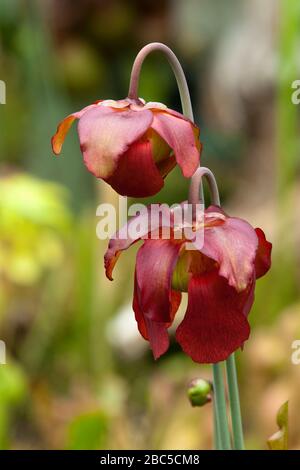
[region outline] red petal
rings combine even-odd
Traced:
[[[229,286],[226,280],[217,274],[216,270],[201,276],[194,276],[189,283],[188,302],[187,310],[184,319],[177,329],[176,334],[176,338],[182,348],[195,362],[204,363],[214,363],[225,360],[230,354],[243,345],[244,341],[248,339],[250,331],[249,325],[243,311],[243,306],[248,302],[249,292],[237,293],[235,289]]]
[[[168,240],[152,240],[150,239],[145,241],[143,245],[138,251],[136,261],[136,272],[137,282],[140,294],[140,306],[145,317],[156,322],[171,322],[171,317],[172,306],[171,299],[171,284],[173,272],[177,261],[182,244],[178,243],[173,243]]]
[[[236,218],[226,217],[222,223],[205,227],[204,232],[204,245],[197,247],[197,239],[194,244],[202,253],[216,261],[219,265],[219,274],[228,280],[229,285],[235,287],[237,291],[241,291],[245,289],[252,280],[254,269],[254,263],[258,242],[257,236],[252,226],[242,219]],[[224,214],[221,210],[219,214]]]
[[[169,346],[169,337],[167,328],[166,324],[149,320],[149,319],[145,318],[145,322],[149,339],[150,344],[153,354],[154,358],[157,359],[168,350]]]
[[[255,275],[254,273],[252,281],[249,285],[245,291],[243,291],[243,295],[240,294],[239,298],[240,300],[240,305],[244,315],[245,315],[247,318],[249,314],[255,299],[255,290],[256,280]]]
[[[267,273],[270,268],[271,264],[271,258],[272,244],[266,240],[265,234],[260,228],[256,228],[255,231],[257,235],[258,239],[258,247],[255,260],[255,264],[256,278],[261,277]]]
[[[196,170],[199,164],[200,155],[197,147],[198,143],[198,136],[194,134],[196,127],[195,125],[181,116],[181,118],[175,117],[173,113],[169,113],[161,111],[153,112],[154,118],[151,127],[153,129],[162,137],[173,150],[178,164],[181,168],[182,172],[185,177],[191,177]]]
[[[134,197],[145,197],[157,194],[164,185],[164,181],[153,159],[151,145],[150,141],[145,141],[139,140],[131,145],[125,154],[122,155],[119,159],[117,167],[111,177],[106,179],[106,180],[119,194]]]
[[[100,105],[86,112],[79,122],[78,130],[81,147],[82,152],[84,156],[84,161],[88,169],[97,177],[106,179],[112,176],[117,167],[119,157],[127,151],[130,145],[141,137],[151,125],[153,117],[152,112],[148,110],[133,111],[127,108],[121,110]],[[133,179],[135,175],[131,175]]]
[[[74,120],[79,119],[83,116],[84,113],[93,108],[97,105],[95,103],[84,108],[80,111],[72,114],[68,116],[60,122],[57,128],[56,134],[52,137],[51,142],[53,151],[56,155],[60,154],[62,146],[64,142],[66,135],[68,132],[74,121]]]
[[[158,204],[153,206],[148,206],[137,215],[131,218],[126,225],[125,225],[110,239],[108,247],[104,257],[105,268],[107,277],[112,281],[112,273],[117,260],[122,250],[125,250],[138,240],[148,237],[149,232],[152,232],[152,237],[157,231],[156,238],[158,238],[158,231],[163,227],[168,228],[172,226],[171,216],[169,208],[165,204],[159,205]],[[159,210],[160,216],[157,213]]]
[[[133,307],[135,313],[135,317],[138,324],[138,328],[140,332],[144,339],[149,340],[152,351],[155,359],[159,358],[163,354],[166,352],[169,346],[169,338],[167,329],[170,325],[170,323],[165,323],[152,321],[145,317],[140,307],[140,293],[138,287],[135,276]],[[178,308],[180,304],[181,298],[181,293],[172,291],[171,296],[171,319],[173,319]]]
[[[137,300],[137,296],[135,294],[133,304],[133,308],[135,313],[135,317],[137,322],[139,331],[144,338],[150,342],[151,350],[152,348],[154,358],[157,359],[168,350],[169,344],[169,337],[166,324],[164,323],[154,322],[145,318],[140,308],[139,304]]]

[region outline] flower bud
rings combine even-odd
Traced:
[[[208,380],[200,379],[195,379],[189,384],[187,392],[188,396],[190,402],[193,407],[200,407],[211,401],[212,384]]]

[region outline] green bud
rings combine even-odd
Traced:
[[[195,407],[195,406],[200,407],[211,401],[212,384],[208,381],[203,379],[195,379],[189,384],[187,392],[189,400],[192,406]]]

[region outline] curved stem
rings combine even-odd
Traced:
[[[216,180],[214,175],[211,170],[205,167],[199,167],[196,171],[191,180],[189,192],[189,203],[195,205],[201,202],[201,193],[199,197],[202,186],[202,177],[206,178],[209,185],[210,192],[211,198],[211,203],[215,205],[220,206],[220,199],[219,192]]]
[[[184,72],[180,63],[176,56],[170,48],[163,44],[158,42],[154,42],[149,44],[142,48],[136,57],[132,69],[129,88],[128,97],[134,100],[138,100],[138,93],[139,79],[143,63],[145,59],[151,52],[160,51],[164,53],[173,70],[177,83],[180,95],[183,114],[191,120],[194,121],[193,111],[192,108],[189,90]]]
[[[227,415],[225,394],[223,378],[222,365],[221,363],[213,364],[213,381],[214,391],[215,407],[217,427],[217,431],[219,438],[222,450],[230,450],[231,448],[229,428]]]
[[[235,357],[234,353],[226,360],[226,369],[228,386],[229,398],[230,403],[232,424],[233,438],[234,450],[244,450],[244,440],[243,435],[242,420],[241,416],[239,394],[237,376],[236,370]]]

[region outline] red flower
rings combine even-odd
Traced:
[[[179,239],[177,235],[178,228],[174,222],[174,210],[168,218],[168,210],[162,208],[162,221],[149,231],[148,222],[151,209],[131,219],[110,242],[105,257],[106,276],[111,279],[114,266],[120,253],[139,239],[145,239],[137,254],[133,306],[139,330],[142,336],[149,341],[155,358],[165,353],[169,345],[168,328],[172,323],[181,300],[181,291],[188,291],[188,306],[183,320],[176,331],[176,339],[183,349],[194,361],[202,363],[214,363],[224,360],[249,338],[250,328],[247,317],[254,300],[254,292],[256,279],[264,275],[270,268],[271,243],[267,241],[261,228],[255,229],[244,220],[227,216],[218,206],[210,206],[205,212],[203,220],[193,226],[190,237],[184,234]],[[171,235],[169,239],[162,239],[162,227],[170,227]],[[204,244],[194,236],[204,227]],[[139,236],[130,235],[133,225],[141,227]],[[187,243],[191,244],[192,239],[195,250],[187,249]]]
[[[79,119],[78,130],[80,145],[86,167],[93,174],[109,183],[119,194],[134,197],[144,197],[156,194],[164,186],[164,178],[174,167],[178,163],[185,177],[191,177],[199,165],[199,152],[201,148],[199,140],[199,130],[189,119],[159,103],[144,103],[140,99],[138,103],[128,99],[116,101],[112,100],[99,101],[65,118],[58,126],[56,134],[52,137],[52,147],[55,154],[60,153],[66,135],[75,119]]]

